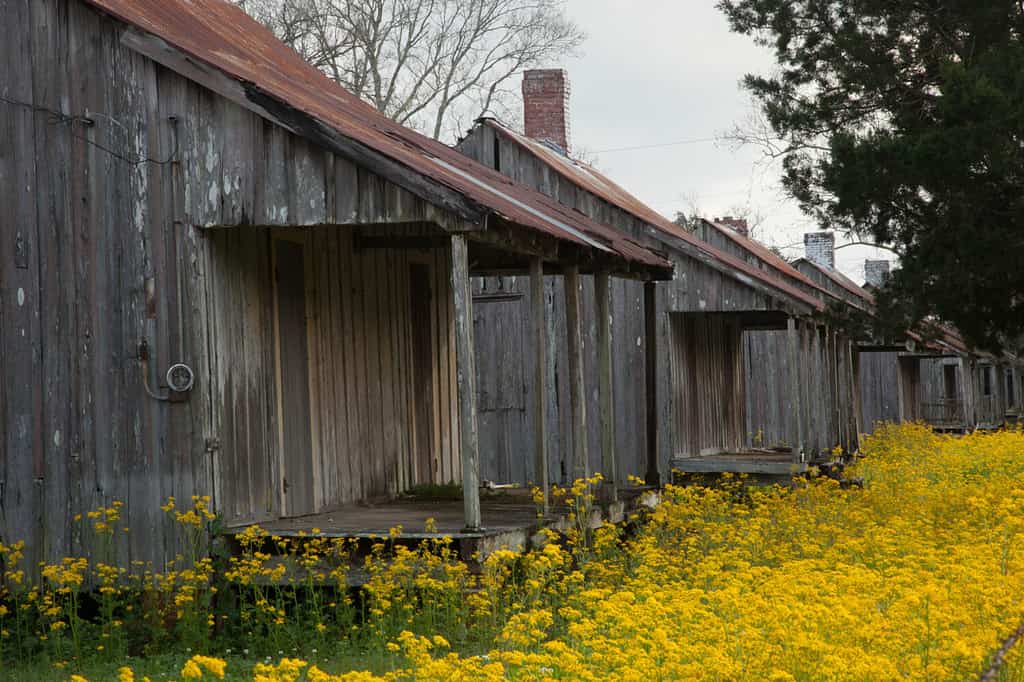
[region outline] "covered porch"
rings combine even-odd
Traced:
[[[507,219],[492,215],[487,230],[452,234],[429,222],[208,229],[208,252],[206,308],[217,373],[211,384],[219,440],[210,444],[215,470],[215,498],[230,535],[253,523],[279,534],[319,529],[345,537],[385,535],[396,525],[411,533],[425,533],[426,518],[435,519],[433,535],[450,536],[470,546],[524,546],[523,540],[559,517],[549,517],[548,474],[543,466],[535,482],[545,494],[539,506],[529,496],[481,497],[471,275],[522,272],[541,286],[545,275],[564,277],[570,365],[573,427],[585,433],[587,421],[583,388],[580,274],[592,274],[605,295],[595,303],[609,327],[599,334],[607,342],[611,321],[607,312],[608,284],[613,275],[644,279],[669,276],[670,268],[652,255],[630,260],[594,238],[567,242],[552,235],[531,234]],[[458,484],[460,500],[417,502],[402,498],[410,490]],[[533,448],[519,454],[546,463],[544,429],[545,391],[530,396],[542,427]],[[542,353],[548,344],[543,306],[532,324]],[[591,475],[584,447],[574,454],[576,477]],[[607,501],[616,500],[614,462],[605,467]],[[611,352],[602,354],[602,372],[611,373]],[[607,414],[590,415],[604,425]]]
[[[781,310],[672,314],[673,382],[675,405],[676,455],[671,462],[675,472],[698,476],[728,472],[781,480],[807,471],[812,464],[832,461],[831,450],[838,445],[846,452],[854,452],[857,439],[856,360],[849,341],[828,327]]]
[[[965,384],[964,363],[958,356],[917,357],[918,368],[905,369],[906,365],[915,362],[914,358],[904,356],[900,358],[901,362],[901,378],[906,374],[919,375],[919,396],[914,393],[914,382],[902,381],[903,384],[909,384],[909,389],[904,389],[901,394],[909,396],[920,401],[920,409],[915,411],[901,410],[901,420],[918,419],[940,431],[963,432],[967,427],[966,393],[971,389]]]

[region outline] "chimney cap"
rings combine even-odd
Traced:
[[[556,76],[567,77],[568,71],[563,68],[537,68],[525,70],[523,74],[524,79],[531,79],[548,78],[552,76]]]

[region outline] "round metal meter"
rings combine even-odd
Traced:
[[[167,385],[172,391],[179,392],[187,392],[193,387],[194,379],[194,372],[187,364],[179,363],[171,366],[168,370],[166,376]]]

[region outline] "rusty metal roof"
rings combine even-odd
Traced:
[[[798,262],[805,263],[842,288],[865,303],[873,306],[875,302],[875,297],[871,292],[860,286],[834,268],[826,267],[807,258],[799,258]]]
[[[320,72],[236,6],[222,0],[84,0],[117,19],[155,37],[189,58],[178,66],[186,70],[195,65],[213,68],[230,78],[239,95],[252,110],[267,113],[270,102],[308,119],[293,132],[317,138],[325,125],[329,132],[356,143],[357,162],[374,171],[373,159],[381,159],[421,178],[419,186],[437,187],[464,199],[457,205],[440,205],[478,224],[487,213],[494,213],[517,225],[658,270],[662,274],[672,271],[670,262],[618,232],[589,219],[534,190],[518,185],[499,173],[467,158],[456,150],[394,122]],[[413,184],[406,189],[431,202],[430,193]],[[169,58],[171,69],[178,63]]]
[[[821,300],[780,277],[746,262],[705,242],[651,208],[598,170],[589,165],[571,158],[542,143],[520,134],[494,118],[482,118],[478,123],[491,127],[501,134],[519,145],[569,181],[664,233],[686,242],[713,260],[717,261],[736,274],[754,278],[793,299],[816,310],[822,310],[824,305]],[[819,289],[818,285],[785,263],[785,270],[786,274],[812,288]],[[736,276],[738,280],[743,281],[743,276]]]
[[[798,281],[807,286],[817,289],[822,289],[819,285],[795,268],[791,264],[768,247],[754,239],[743,235],[725,224],[715,221],[704,219],[703,221],[710,225],[740,247],[763,262],[768,266],[782,275]]]

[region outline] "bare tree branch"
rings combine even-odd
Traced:
[[[459,125],[489,112],[506,109],[515,97],[513,88],[506,87],[514,75],[526,69],[555,64],[578,49],[585,36],[578,26],[563,14],[563,0],[234,0],[239,5],[333,79],[398,122],[424,130],[436,138],[458,135]]]

